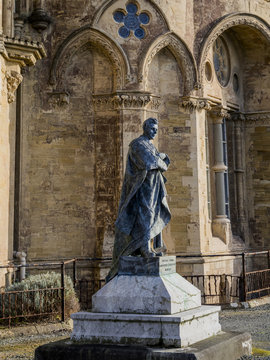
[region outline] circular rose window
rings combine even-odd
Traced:
[[[230,63],[228,50],[226,45],[223,39],[219,37],[215,42],[213,46],[213,58],[214,66],[217,78],[219,82],[222,86],[226,86],[229,80],[230,74]]]

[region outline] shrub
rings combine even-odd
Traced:
[[[0,295],[0,317],[10,315],[14,316],[19,315],[34,314],[58,312],[60,313],[61,305],[61,290],[54,290],[61,287],[61,274],[53,272],[46,273],[35,275],[31,275],[21,282],[13,284],[7,288],[4,294]],[[79,310],[79,302],[75,292],[71,278],[69,276],[65,276],[65,315],[70,317],[70,314]],[[15,291],[26,291],[22,293],[12,293]],[[42,289],[52,289],[50,290],[42,291]],[[41,290],[39,291],[30,291],[32,290]]]

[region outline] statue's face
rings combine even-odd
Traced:
[[[158,131],[158,125],[156,124],[150,124],[147,126],[146,127],[144,131],[144,135],[150,139],[151,140],[152,138],[153,140],[156,135]]]

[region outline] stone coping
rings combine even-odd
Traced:
[[[207,305],[202,305],[200,307],[174,314],[166,315],[144,314],[136,314],[114,313],[106,313],[84,312],[80,312],[71,314],[71,320],[88,320],[92,319],[99,320],[109,320],[113,321],[116,320],[120,320],[132,322],[145,322],[157,322],[157,321],[174,323],[172,322],[180,322],[189,321],[201,315],[203,311],[203,316],[206,316],[214,312],[218,312],[221,310],[221,306]]]

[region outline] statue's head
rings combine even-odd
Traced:
[[[158,120],[154,118],[148,118],[148,119],[144,121],[143,126],[143,133],[147,138],[151,140],[152,138],[153,140],[156,135],[158,130]]]

